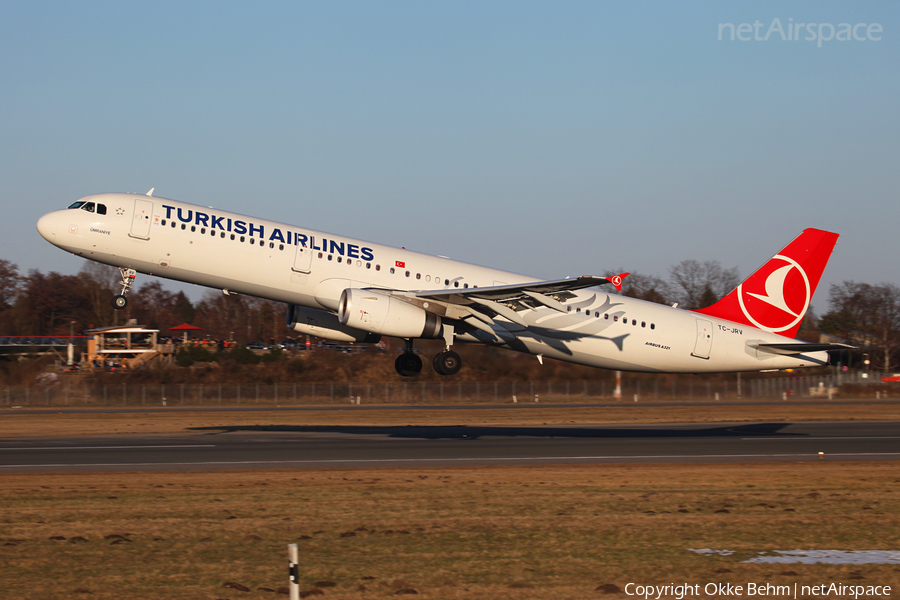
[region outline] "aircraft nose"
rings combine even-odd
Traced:
[[[48,241],[55,242],[56,228],[56,219],[54,213],[49,213],[40,218],[37,223],[37,229],[41,236]]]

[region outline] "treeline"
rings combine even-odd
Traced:
[[[24,275],[19,274],[17,266],[0,258],[0,336],[57,336],[82,335],[85,329],[125,324],[130,318],[147,327],[160,330],[160,336],[181,335],[169,329],[186,322],[203,328],[196,335],[213,339],[231,339],[241,343],[257,340],[284,339],[290,332],[285,326],[285,304],[245,296],[225,295],[220,291],[209,290],[198,303],[194,303],[182,292],[173,292],[164,288],[160,280],[154,279],[135,287],[129,294],[127,307],[119,312],[113,308],[112,299],[121,289],[118,269],[88,261],[77,275],[71,275],[33,270]]]
[[[210,290],[195,304],[184,293],[166,290],[159,280],[146,281],[130,293],[128,306],[120,312],[113,309],[112,298],[120,289],[118,269],[88,261],[77,275],[69,275],[33,270],[22,276],[14,263],[0,259],[0,336],[57,336],[80,335],[85,329],[125,323],[129,318],[151,328],[160,330],[160,335],[172,335],[171,328],[185,322],[202,328],[198,335],[214,339],[231,339],[239,342],[281,340],[294,334],[285,327],[285,307],[282,303]],[[818,319],[811,309],[802,323],[800,338],[817,342],[819,332],[827,333],[861,347],[856,359],[869,359],[873,369],[889,371],[900,361],[900,287],[889,283],[871,284],[846,281],[829,288],[828,312]],[[710,306],[741,283],[737,268],[723,268],[718,261],[685,260],[670,268],[668,278],[633,273],[624,279],[622,293],[627,296],[688,309]]]

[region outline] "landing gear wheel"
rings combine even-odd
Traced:
[[[126,295],[132,287],[135,280],[137,271],[134,269],[123,267],[119,267],[119,271],[122,278],[119,283],[122,287],[121,293],[113,297],[113,305],[116,310],[121,310],[127,306],[127,302]]]
[[[422,369],[422,362],[419,356],[410,352],[405,352],[395,359],[395,368],[398,374],[405,377],[411,377],[420,373]]]
[[[460,356],[456,353],[448,350],[440,353],[435,356],[433,360],[433,366],[438,373],[444,375],[455,375],[461,369],[462,363]]]

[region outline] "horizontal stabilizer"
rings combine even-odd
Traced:
[[[748,346],[762,352],[781,355],[792,355],[823,351],[850,350],[856,349],[856,347],[845,344],[835,343],[805,343],[801,342],[787,343],[757,343],[749,342]]]

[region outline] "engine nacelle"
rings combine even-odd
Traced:
[[[340,323],[336,315],[323,311],[290,304],[287,309],[286,321],[289,328],[298,332],[329,340],[343,342],[353,342],[376,343],[380,341],[381,336],[370,332],[346,326]]]
[[[428,312],[420,307],[389,295],[374,291],[354,288],[348,288],[343,291],[339,302],[338,318],[341,324],[353,328],[393,337],[406,338],[441,338],[442,325],[440,316]]]

